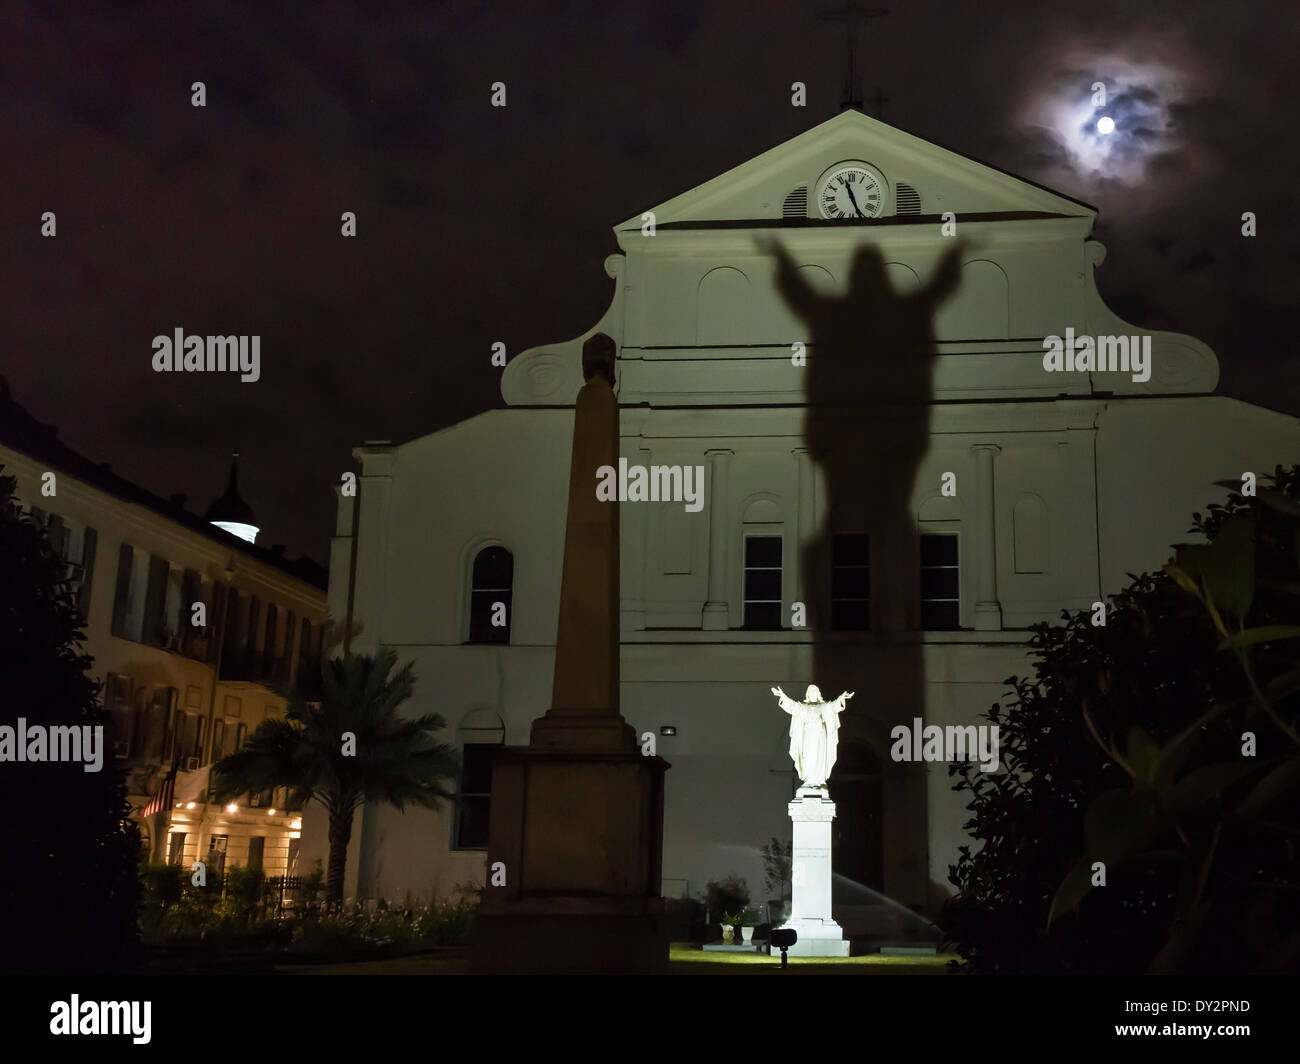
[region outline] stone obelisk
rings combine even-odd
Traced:
[[[595,489],[599,466],[618,466],[618,403],[613,391],[615,344],[599,332],[585,342],[582,353],[583,380],[576,407],[551,709],[533,723],[528,747],[503,747],[494,758],[486,893],[470,936],[470,972],[537,973],[649,973],[666,969],[669,926],[661,890],[663,786],[666,761],[642,754],[634,731],[619,713],[619,504],[597,500]]]

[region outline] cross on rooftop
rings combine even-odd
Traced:
[[[819,13],[819,18],[828,21],[844,21],[846,30],[847,64],[848,68],[841,109],[854,108],[861,110],[863,102],[860,83],[856,71],[856,43],[858,21],[884,16],[890,13],[886,8],[865,8],[850,1],[837,10]]]

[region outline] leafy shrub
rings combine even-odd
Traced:
[[[720,920],[724,914],[731,914],[748,907],[750,900],[750,893],[745,879],[732,873],[717,881],[710,881],[706,887],[706,905],[708,917],[714,921]]]
[[[1093,625],[1088,611],[1033,628],[1034,677],[1009,679],[1015,691],[1006,708],[995,704],[987,719],[999,726],[1004,772],[991,775],[960,761],[948,770],[971,796],[969,830],[982,844],[976,852],[964,845],[949,877],[959,890],[941,919],[974,972],[1294,971],[1300,956],[1300,861],[1294,841],[1300,827],[1300,743],[1294,733],[1300,684],[1300,519],[1300,468],[1279,469],[1249,498],[1236,492],[1192,521],[1211,543],[1179,548],[1177,560],[1159,574],[1139,576],[1113,600],[1104,625]],[[1099,859],[1107,866],[1105,889],[1091,886],[1091,865]],[[1259,741],[1254,756],[1242,756],[1246,732]]]
[[[670,935],[673,941],[705,941],[705,914],[704,905],[700,900],[692,898],[672,898],[667,900],[667,908],[670,924]]]

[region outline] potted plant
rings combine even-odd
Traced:
[[[743,944],[750,945],[755,928],[761,922],[758,912],[751,908],[747,908],[740,915],[741,931]]]
[[[706,901],[708,913],[717,915],[723,930],[723,943],[732,943],[732,930],[738,921],[739,914],[750,904],[750,892],[744,879],[732,873],[718,881],[709,881],[706,890]]]
[[[722,924],[723,940],[724,944],[732,944],[735,940],[735,929],[741,924],[744,910],[738,910],[733,913],[723,913],[721,918]]]

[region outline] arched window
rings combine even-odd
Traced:
[[[479,551],[473,562],[470,603],[469,643],[509,643],[512,601],[513,558],[510,552],[501,546],[489,546]]]

